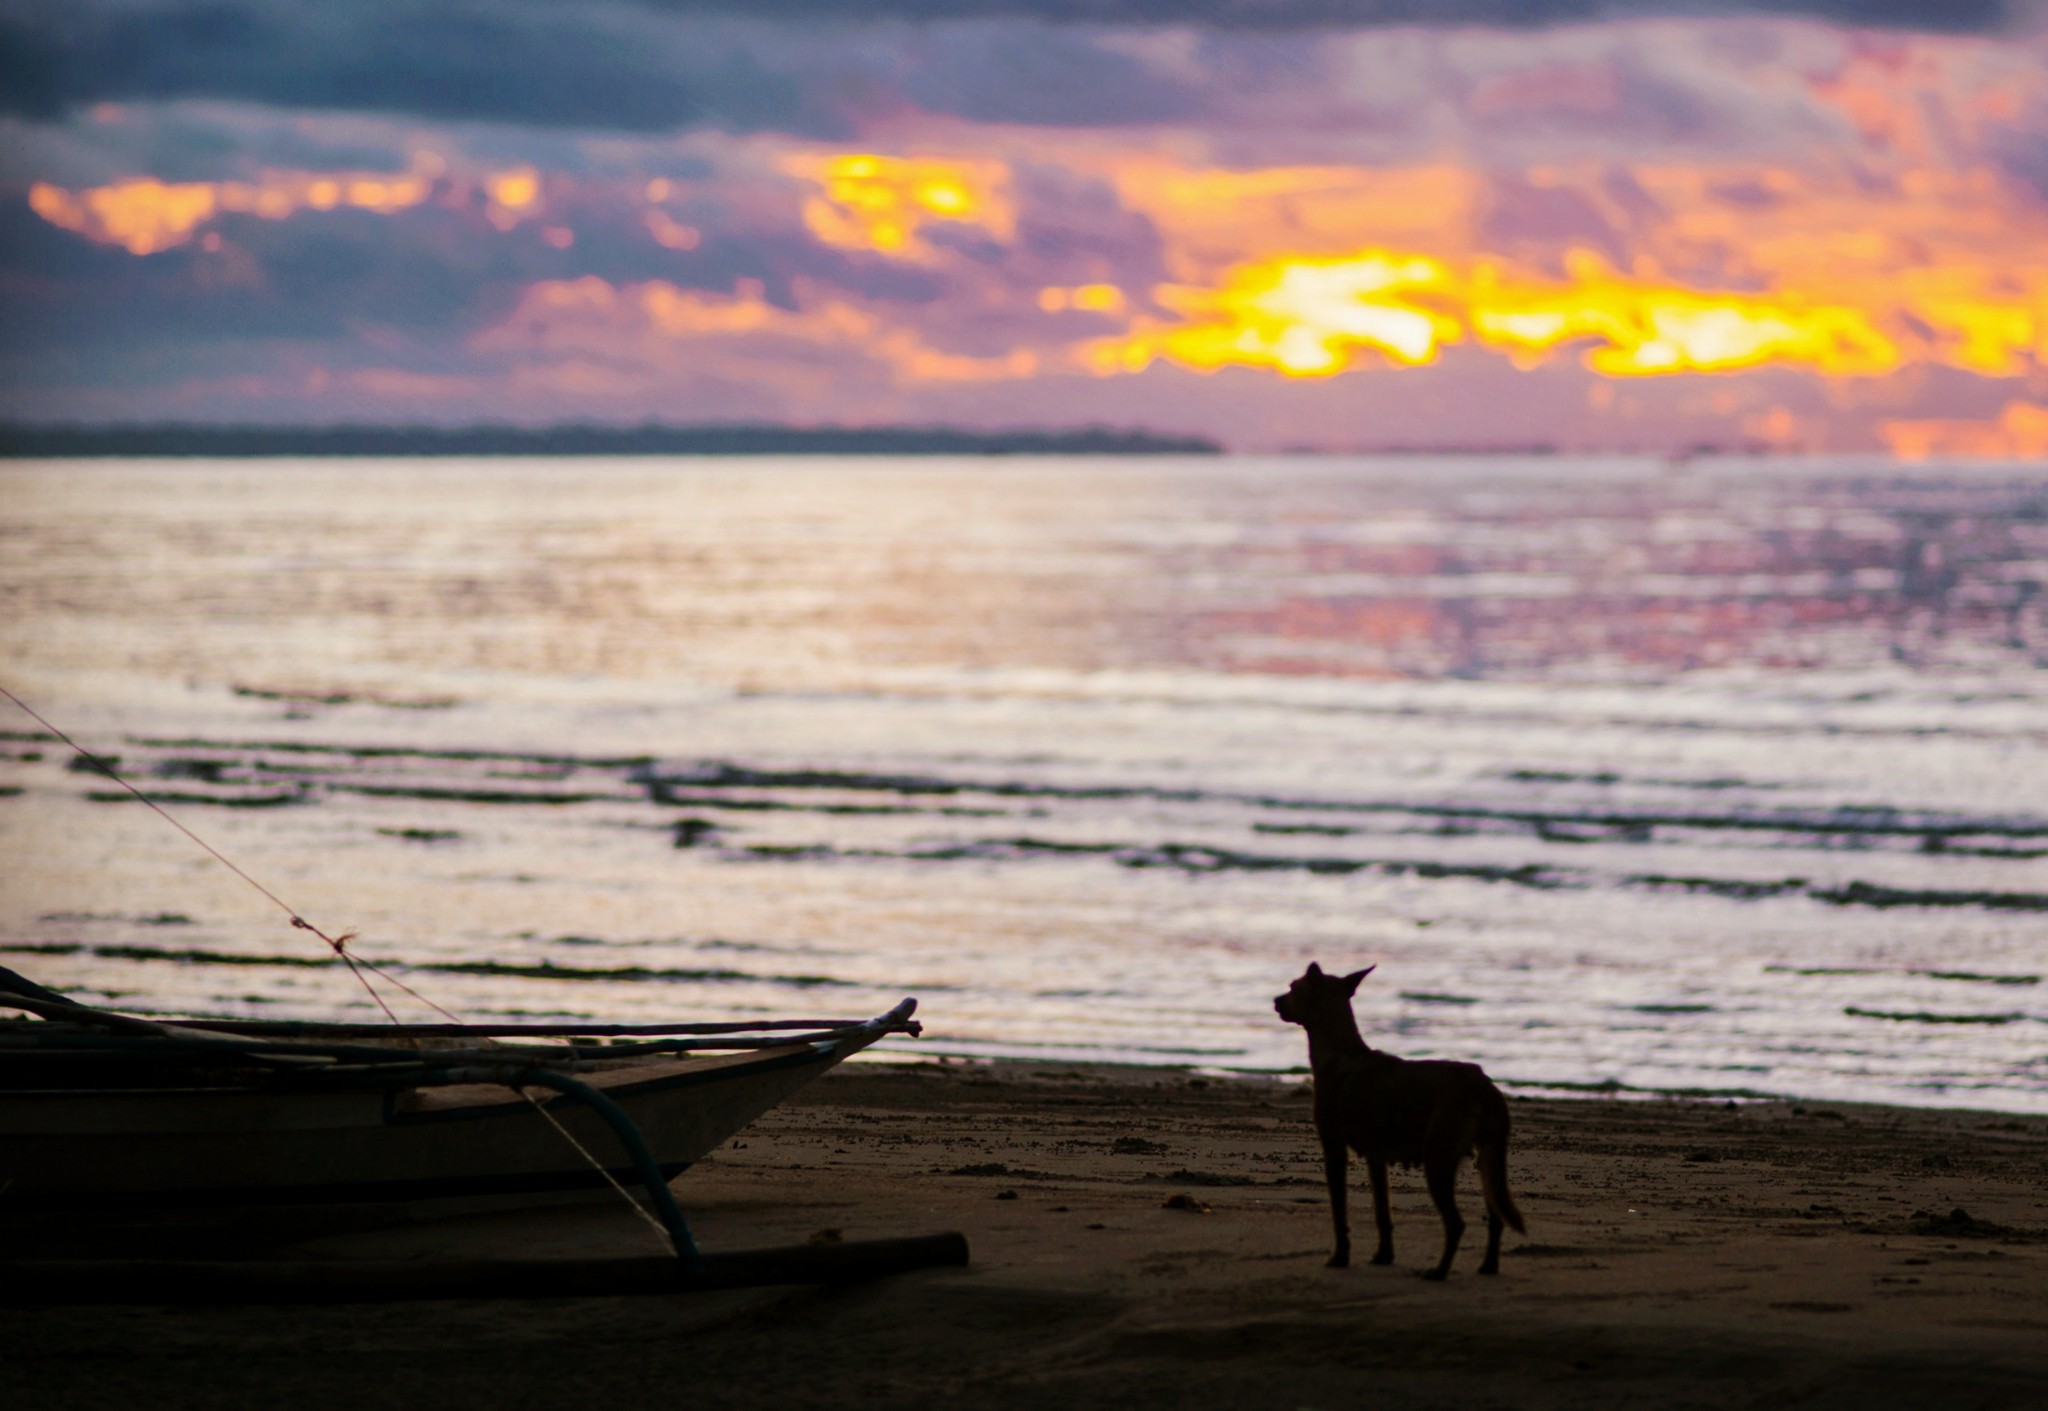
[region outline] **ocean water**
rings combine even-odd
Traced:
[[[1520,1090],[1761,1094],[2048,1112],[2048,467],[1542,459],[998,459],[18,463],[0,471],[0,678],[297,911],[462,1017],[690,1018],[862,1016],[916,994],[929,1028],[912,1050],[1287,1072],[1306,1054],[1269,1001],[1304,964],[1377,968],[1356,1006],[1369,1040],[1402,1055],[1472,1058]],[[16,713],[0,736],[0,961],[60,988],[141,1011],[375,1019],[373,1000],[273,903]]]

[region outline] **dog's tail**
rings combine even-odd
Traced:
[[[1484,1199],[1488,1207],[1517,1233],[1526,1234],[1525,1224],[1509,1190],[1506,1157],[1510,1125],[1509,1112],[1505,1099],[1494,1089],[1484,1105],[1480,1133],[1476,1141],[1476,1166]]]

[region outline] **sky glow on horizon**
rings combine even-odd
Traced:
[[[1359,21],[1261,27],[1216,4],[1208,24],[1073,24],[1053,6],[992,6],[992,18],[837,19],[790,4],[739,16],[709,4],[367,4],[359,26],[280,0],[234,6],[245,22],[205,27],[188,7],[100,0],[9,24],[15,55],[47,53],[48,94],[15,76],[0,171],[6,417],[37,421],[740,421],[1140,427],[1210,435],[1236,448],[1556,444],[1570,449],[1667,450],[1697,444],[1943,456],[2048,457],[2048,24],[2038,6],[1927,7],[1927,27],[1855,28],[1859,5],[1691,5],[1691,12],[1617,21],[1581,5],[1555,28],[1430,28],[1374,23],[1393,6],[1327,4]],[[148,21],[154,47],[124,68],[110,34]]]

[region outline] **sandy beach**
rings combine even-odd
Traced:
[[[1515,1100],[1511,1178],[1530,1233],[1508,1237],[1499,1278],[1479,1279],[1472,1238],[1445,1285],[1415,1277],[1437,1251],[1438,1227],[1417,1173],[1395,1173],[1396,1267],[1326,1270],[1329,1227],[1303,1085],[1129,1069],[957,1064],[859,1065],[824,1078],[679,1180],[677,1190],[706,1249],[961,1230],[972,1242],[973,1264],[853,1288],[510,1303],[440,1302],[324,1308],[17,1308],[0,1336],[20,1405],[281,1407],[629,1404],[1215,1407],[2034,1406],[2048,1372],[2048,1119],[1830,1104]],[[504,1248],[508,1229],[525,1255],[644,1252],[652,1237],[614,1206],[333,1238],[304,1250],[319,1257],[462,1255]],[[1355,1171],[1353,1222],[1370,1230],[1369,1196]],[[1468,1219],[1479,1218],[1470,1170],[1460,1185]]]

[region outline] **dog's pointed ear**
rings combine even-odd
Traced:
[[[1312,960],[1308,965],[1307,969],[1305,973],[1310,976],[1320,977],[1323,973],[1320,968],[1319,964]]]
[[[1354,995],[1359,985],[1377,966],[1373,965],[1342,978],[1348,995]]]

